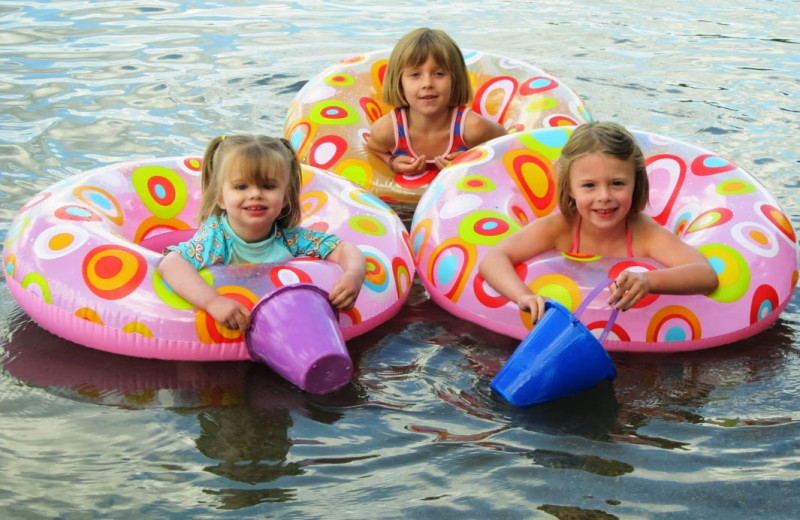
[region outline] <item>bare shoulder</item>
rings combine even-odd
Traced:
[[[634,246],[638,250],[648,251],[659,245],[663,245],[665,242],[680,241],[680,239],[669,230],[657,222],[648,215],[640,213],[634,217],[630,218],[629,222]]]
[[[631,221],[634,250],[637,255],[653,258],[666,265],[674,265],[684,263],[702,256],[699,251],[679,238],[672,231],[658,223],[648,215],[641,214]]]
[[[634,240],[640,240],[646,243],[652,240],[660,241],[663,240],[680,240],[674,233],[654,220],[653,218],[645,214],[639,214],[629,220]]]
[[[394,148],[394,125],[390,114],[386,114],[375,121],[370,128],[370,136],[367,142],[368,147],[374,151],[383,152],[391,152]]]
[[[507,130],[501,125],[488,119],[474,111],[470,110],[466,115],[464,127],[464,140],[468,147],[472,147],[477,146],[487,141],[507,134]]]
[[[546,216],[536,220],[542,229],[541,233],[544,238],[552,244],[552,248],[556,249],[557,251],[564,252],[571,250],[573,239],[573,223],[566,218],[560,211],[556,210]]]
[[[533,220],[516,233],[505,238],[498,245],[515,263],[523,261],[550,250],[565,251],[569,249],[571,243],[570,224],[560,212],[554,212],[544,217]]]

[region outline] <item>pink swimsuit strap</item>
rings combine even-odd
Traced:
[[[571,253],[574,254],[579,254],[580,238],[581,221],[581,217],[582,216],[578,215],[578,220],[574,237],[573,242]],[[628,257],[633,257],[632,242],[632,233],[629,225],[626,218],[626,248]]]

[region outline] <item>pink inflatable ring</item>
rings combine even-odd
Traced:
[[[161,279],[156,269],[164,246],[188,238],[193,232],[195,215],[199,207],[201,158],[180,157],[126,163],[101,168],[64,180],[39,193],[21,209],[11,225],[2,255],[7,287],[25,312],[46,330],[76,343],[106,351],[147,358],[194,360],[249,360],[243,333],[225,328],[175,294]],[[302,226],[333,233],[359,246],[367,258],[367,278],[353,309],[338,315],[344,339],[364,333],[396,314],[408,295],[415,272],[404,225],[388,206],[370,193],[337,176],[315,168],[303,166]],[[211,286],[251,307],[276,288],[301,281],[329,290],[342,271],[332,262],[300,258],[277,264],[216,265],[199,273]]]
[[[619,315],[604,346],[611,351],[665,352],[701,349],[726,344],[756,334],[773,324],[789,301],[798,280],[798,251],[795,231],[779,203],[754,177],[724,158],[678,141],[653,134],[634,132],[646,158],[651,190],[647,213],[707,256],[719,276],[719,288],[709,296],[649,295],[637,307]],[[530,317],[487,285],[477,272],[477,266],[487,249],[531,220],[557,210],[554,163],[573,128],[556,128],[528,131],[503,137],[469,151],[434,180],[419,202],[411,225],[411,239],[419,276],[434,301],[453,314],[506,335],[522,339],[531,328]],[[556,300],[574,312],[579,303],[603,278],[615,278],[622,270],[652,270],[660,267],[647,258],[607,258],[547,253],[518,266],[518,274],[535,292]],[[611,310],[600,297],[580,317],[597,336],[607,323]]]
[[[302,162],[334,172],[353,181],[387,201],[400,202],[416,202],[428,184],[419,185],[419,181],[397,176],[376,156],[367,152],[365,141],[372,123],[392,109],[382,101],[383,80],[391,49],[384,49],[346,59],[324,70],[305,85],[296,95],[290,106],[284,128],[284,136],[291,141]],[[577,124],[591,119],[578,95],[549,73],[523,62],[484,52],[463,51],[473,87],[474,96],[471,109],[505,126],[509,131]]]

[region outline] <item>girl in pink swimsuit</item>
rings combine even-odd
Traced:
[[[616,279],[608,302],[624,312],[650,293],[665,294],[709,294],[718,287],[718,277],[707,258],[642,212],[648,203],[649,187],[643,154],[632,135],[620,125],[607,122],[592,122],[578,126],[564,147],[557,164],[559,211],[532,221],[518,232],[502,240],[488,252],[479,265],[480,273],[493,288],[517,304],[521,310],[530,311],[534,324],[544,312],[544,298],[531,292],[514,271],[514,266],[548,250],[615,257],[633,256],[650,258],[664,265],[664,269],[642,272],[623,271]]]
[[[383,86],[383,101],[397,108],[373,122],[367,144],[368,148],[384,160],[395,174],[395,181],[403,187],[416,188],[429,183],[443,167],[463,151],[506,133],[503,127],[470,110],[466,106],[472,99],[472,91],[464,58],[457,44],[444,31],[421,28],[404,35],[393,49],[386,70]]]

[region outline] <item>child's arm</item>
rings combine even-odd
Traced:
[[[636,235],[643,237],[644,255],[653,259],[664,265],[665,269],[634,273],[625,271],[618,276],[615,282],[616,287],[608,301],[611,304],[616,302],[616,309],[628,310],[649,293],[662,294],[709,294],[718,288],[718,276],[705,256],[696,249],[681,240],[671,232],[648,218],[646,222],[642,223],[643,232]]]
[[[519,231],[503,239],[490,249],[479,264],[479,272],[489,285],[501,294],[517,304],[520,309],[531,313],[532,322],[536,323],[544,313],[544,297],[533,294],[529,287],[521,280],[515,269],[516,265],[556,247],[554,235],[566,226],[559,222],[564,220],[560,214],[554,214],[529,223]]]
[[[378,119],[371,125],[370,132],[370,136],[366,143],[368,150],[380,157],[388,166],[391,171],[395,173],[404,173],[408,174],[422,171],[426,165],[424,156],[415,158],[408,156],[393,156],[392,152],[394,151],[395,147],[394,124],[389,113]]]
[[[176,293],[193,305],[208,312],[216,321],[228,328],[243,331],[247,328],[250,317],[250,311],[238,302],[219,293],[205,282],[191,264],[177,251],[172,251],[161,260],[158,269],[162,277]]]
[[[352,243],[342,240],[326,258],[342,267],[343,273],[335,283],[329,294],[329,299],[332,305],[339,309],[344,310],[351,308],[354,304],[362,287],[366,272],[366,260],[360,249]]]
[[[387,114],[375,121],[370,128],[370,135],[366,142],[367,148],[379,157],[388,165],[391,159],[395,144],[394,140],[393,125],[390,114]]]

